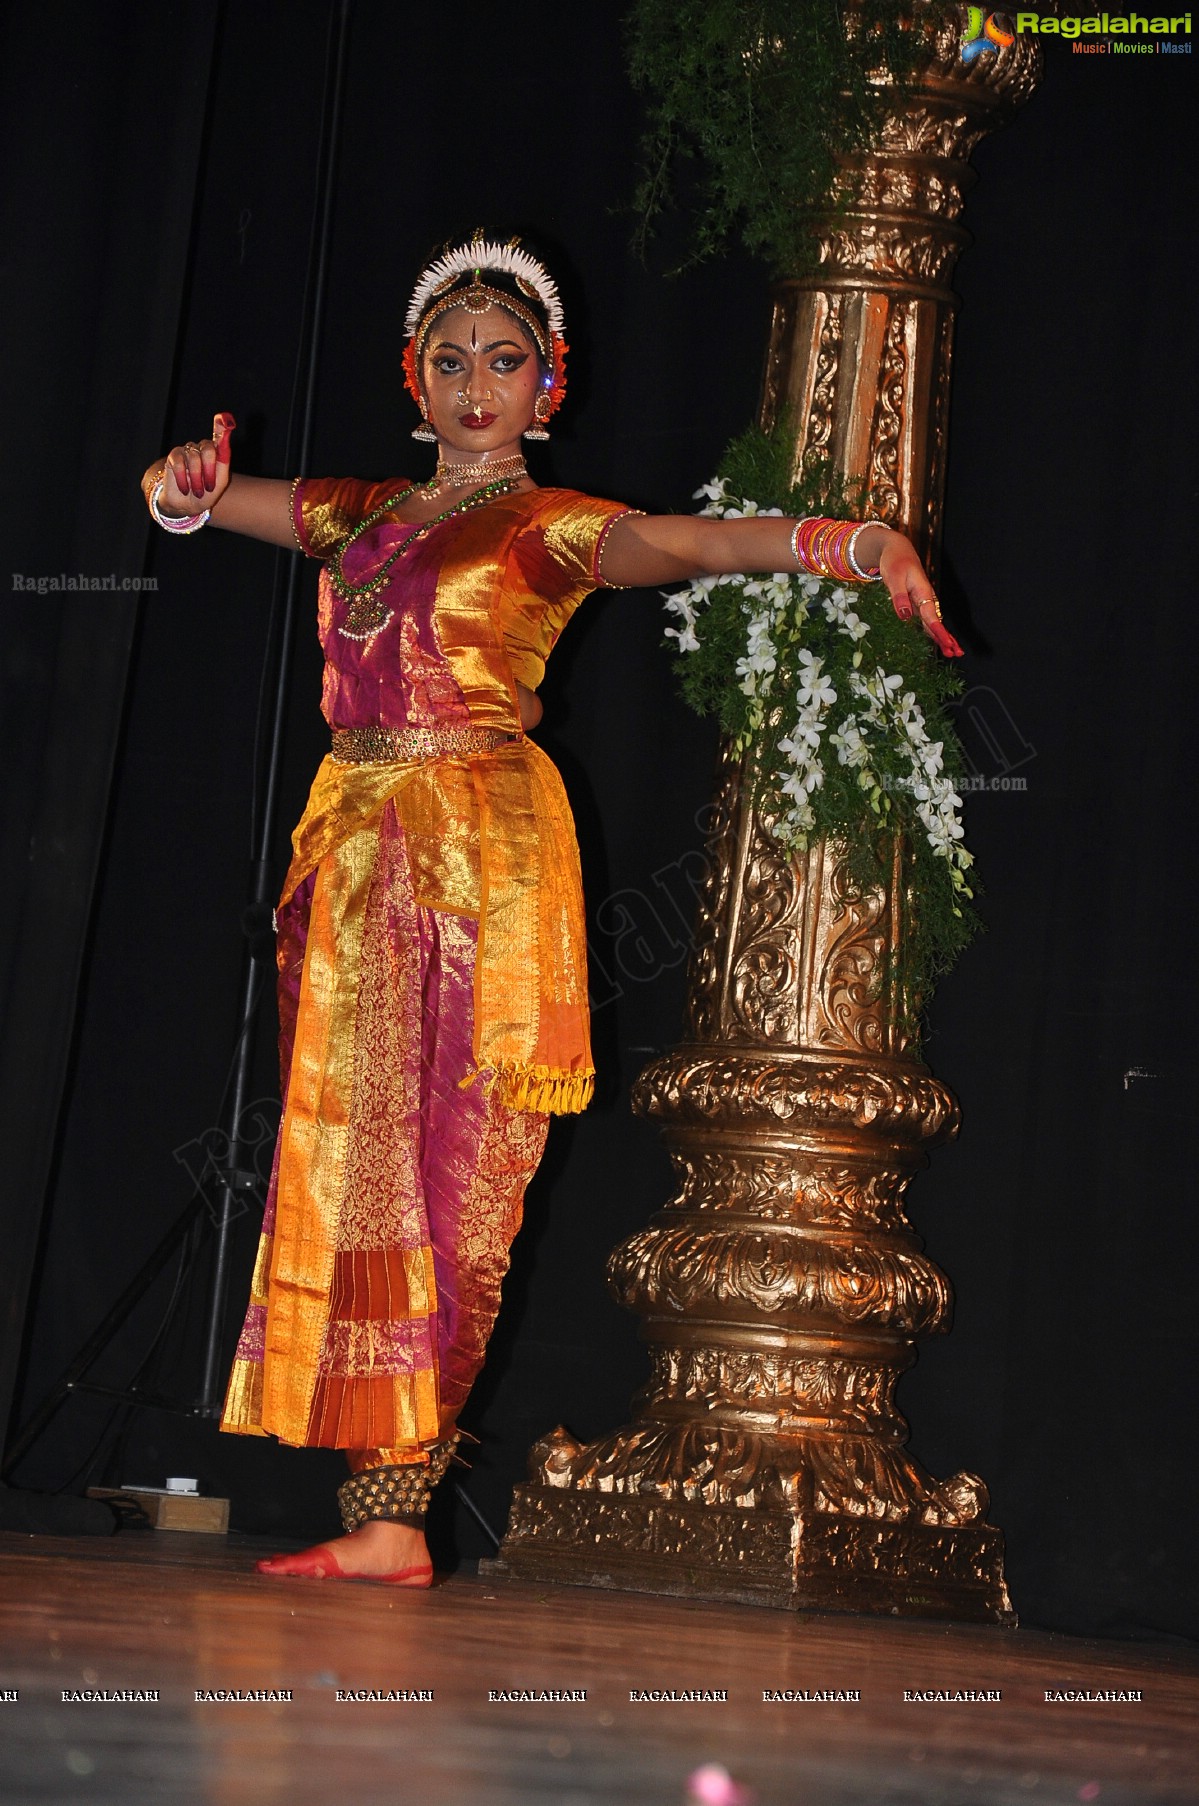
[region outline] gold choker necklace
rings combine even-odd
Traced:
[[[517,480],[528,473],[523,455],[516,454],[507,458],[496,460],[484,459],[480,462],[438,462],[429,492],[435,495],[442,487],[503,480]]]

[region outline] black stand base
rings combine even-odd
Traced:
[[[93,1535],[108,1536],[119,1528],[118,1516],[103,1502],[71,1495],[34,1492],[0,1485],[0,1531],[22,1534],[70,1536]]]

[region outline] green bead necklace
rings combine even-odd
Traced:
[[[393,613],[391,608],[380,608],[380,599],[389,582],[391,571],[408,549],[439,523],[482,506],[493,499],[512,492],[523,478],[522,474],[499,479],[474,492],[453,506],[425,522],[417,523],[370,578],[355,584],[345,576],[342,562],[345,552],[402,500],[422,490],[428,492],[439,486],[436,474],[428,483],[393,495],[367,517],[343,541],[328,567],[333,590],[348,605],[346,619],[339,631],[347,637],[368,642],[386,627]]]

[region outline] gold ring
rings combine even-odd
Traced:
[[[940,604],[936,597],[931,597],[923,600],[916,605],[919,610],[925,607],[931,607],[935,612],[935,616],[938,621],[943,620]]]

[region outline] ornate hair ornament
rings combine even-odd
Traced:
[[[468,241],[443,253],[422,271],[410,299],[404,323],[408,340],[403,359],[406,386],[419,406],[421,395],[418,372],[420,355],[433,322],[442,313],[459,306],[476,315],[497,304],[525,326],[538,348],[544,368],[542,396],[538,398],[538,420],[544,425],[565,396],[565,359],[568,348],[564,335],[564,316],[556,284],[542,265],[514,239],[506,243],[487,240],[480,230]]]

